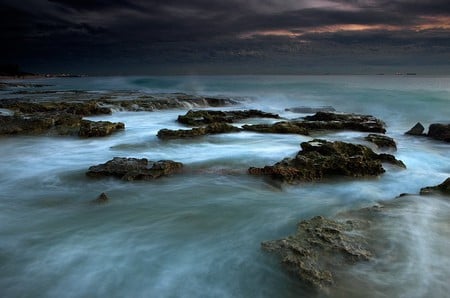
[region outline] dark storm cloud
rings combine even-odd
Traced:
[[[450,48],[448,41],[450,29],[450,5],[448,1],[437,0],[401,1],[371,0],[317,0],[313,1],[277,0],[232,0],[228,1],[210,0],[174,1],[104,0],[91,1],[83,0],[26,0],[20,1],[4,0],[0,6],[0,26],[4,46],[0,47],[0,53],[3,58],[46,63],[66,64],[68,59],[83,61],[91,65],[105,59],[112,61],[146,61],[153,65],[160,62],[169,63],[193,62],[202,63],[235,61],[245,59],[273,59],[293,55],[333,54],[337,51],[351,53],[367,50],[378,53],[411,51],[415,53],[423,49]]]

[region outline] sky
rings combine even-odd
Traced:
[[[1,32],[0,63],[19,63],[22,69],[35,72],[119,75],[165,74],[294,74],[415,72],[433,74],[450,73],[450,0],[442,0],[251,0],[65,0],[0,0],[0,28]]]

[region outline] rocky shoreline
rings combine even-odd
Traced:
[[[320,132],[355,131],[369,133],[363,140],[373,143],[378,149],[397,150],[396,141],[386,135],[386,125],[382,120],[370,115],[337,113],[330,106],[317,109],[303,107],[289,110],[293,112],[313,112],[315,114],[295,119],[283,119],[279,115],[259,110],[239,110],[223,111],[209,109],[213,107],[233,107],[239,103],[230,98],[194,96],[183,94],[159,95],[147,95],[125,100],[107,97],[79,101],[80,93],[77,100],[39,101],[8,99],[0,101],[0,108],[12,113],[0,113],[0,135],[55,135],[76,136],[84,138],[108,136],[125,129],[126,123],[88,120],[82,117],[98,115],[108,115],[118,110],[135,111],[150,111],[166,109],[190,109],[173,120],[190,128],[173,130],[165,128],[158,130],[157,137],[162,140],[185,139],[214,134],[247,132],[311,136]],[[299,222],[295,234],[282,239],[262,242],[262,249],[281,256],[281,263],[303,283],[325,290],[335,284],[335,268],[363,261],[369,261],[376,257],[367,241],[366,225],[375,224],[354,219],[330,219],[320,216]],[[392,154],[377,153],[365,145],[316,138],[300,144],[301,150],[293,157],[288,157],[274,164],[261,167],[249,166],[247,174],[292,184],[312,182],[334,177],[348,177],[352,178],[375,177],[385,173],[384,163],[388,163],[403,169],[407,166]],[[185,166],[181,161],[166,160],[152,161],[145,158],[116,157],[102,164],[94,165],[88,168],[86,176],[93,179],[111,177],[127,181],[143,180],[148,181],[187,172],[183,170]],[[440,141],[450,142],[450,124],[430,124],[427,136]],[[450,177],[440,185],[422,188],[420,195],[450,195]],[[419,123],[405,134],[425,137],[423,126]],[[93,203],[104,204],[110,200],[106,193],[102,193]],[[248,119],[265,122],[256,124],[242,124]],[[377,207],[372,207],[369,212],[383,212]],[[7,89],[12,86],[0,85]]]

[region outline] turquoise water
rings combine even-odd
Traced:
[[[399,193],[417,193],[421,187],[438,184],[450,176],[449,144],[427,139],[407,136],[402,134],[419,121],[426,127],[433,122],[450,122],[450,77],[392,76],[201,76],[197,77],[125,77],[45,79],[31,81],[51,85],[30,91],[77,90],[96,94],[134,91],[151,93],[182,92],[193,94],[230,96],[240,101],[238,108],[256,108],[294,118],[305,115],[283,111],[287,107],[332,105],[337,111],[373,114],[387,123],[387,134],[397,140],[398,151],[393,153],[407,165],[407,171],[385,165],[387,172],[380,177],[356,180],[342,179],[288,186],[245,174],[248,166],[263,166],[293,155],[299,150],[299,143],[315,137],[367,144],[362,138],[367,134],[355,132],[323,133],[312,136],[258,134],[248,132],[210,136],[189,140],[159,141],[155,135],[160,128],[182,128],[174,119],[187,110],[144,112],[117,112],[112,115],[88,118],[95,120],[123,121],[127,129],[104,139],[81,139],[69,137],[26,136],[0,137],[0,291],[2,297],[304,297],[319,296],[283,270],[277,258],[260,250],[260,242],[283,237],[294,232],[298,221],[317,215],[333,216],[340,212],[373,205],[382,200],[392,201]],[[450,289],[447,282],[450,275],[449,228],[450,208],[447,200],[438,197],[416,198],[398,204],[373,231],[381,240],[377,259],[371,263],[355,266],[342,271],[340,285],[329,292],[330,297],[443,297]],[[171,159],[183,162],[186,170],[179,175],[154,181],[127,183],[113,179],[89,180],[84,174],[89,166],[107,161],[115,156],[144,157],[152,160]],[[104,191],[112,200],[106,205],[99,206],[89,203]],[[14,88],[0,92],[1,98],[22,97]],[[55,97],[50,93],[36,93],[26,97],[43,100]]]

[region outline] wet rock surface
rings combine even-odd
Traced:
[[[310,107],[304,106],[300,106],[302,107],[298,107],[286,108],[285,111],[287,111],[295,113],[308,113],[327,112],[333,112],[337,111],[331,106]]]
[[[423,133],[425,129],[423,125],[419,122],[412,127],[412,128],[406,132],[405,133],[405,134],[410,135],[420,136],[424,134]]]
[[[109,202],[109,198],[106,194],[106,192],[105,194],[104,192],[100,194],[96,199],[92,201],[92,203],[99,204],[105,204]]]
[[[306,128],[302,127],[295,122],[283,121],[284,122],[279,122],[272,124],[265,124],[247,125],[243,125],[242,128],[243,130],[264,133],[269,133],[290,134],[294,134],[309,135],[309,131]]]
[[[177,121],[183,124],[193,126],[199,126],[207,124],[216,123],[232,123],[243,119],[254,118],[265,118],[280,119],[279,115],[265,112],[258,110],[219,111],[212,110],[190,110],[184,115],[179,115]]]
[[[282,265],[288,270],[296,275],[300,280],[320,289],[325,289],[334,284],[334,276],[333,272],[334,268],[339,267],[345,264],[352,264],[359,261],[366,261],[371,259],[372,254],[368,249],[364,248],[364,239],[355,233],[352,233],[357,225],[354,221],[348,220],[343,222],[327,219],[321,216],[317,216],[309,220],[304,220],[299,223],[295,234],[279,240],[263,242],[262,247],[264,250],[278,254],[281,258]]]
[[[385,133],[386,131],[383,121],[382,121],[371,115],[349,114],[326,112],[318,112],[314,115],[304,117],[305,120],[302,124],[305,128],[310,129],[340,130],[344,129],[351,130],[366,132],[372,132]]]
[[[445,180],[445,181],[438,185],[421,188],[420,193],[421,195],[438,194],[450,195],[450,177]]]
[[[315,115],[303,117],[303,120],[295,120],[279,122],[272,124],[243,125],[243,130],[254,131],[264,133],[289,133],[307,135],[315,131],[326,130],[350,130],[366,132],[372,132],[385,133],[384,123],[380,120],[370,115],[346,114],[342,114],[327,112],[317,112]]]
[[[159,130],[157,134],[158,138],[163,139],[189,138],[201,136],[211,134],[218,134],[223,133],[238,132],[242,130],[237,127],[230,125],[226,123],[213,123],[204,127],[200,127],[194,128],[187,130],[179,129],[181,130],[175,130],[163,129]]]
[[[378,148],[386,148],[397,149],[396,143],[395,143],[394,139],[384,135],[374,134],[370,134],[364,139],[370,142],[375,144]]]
[[[437,140],[445,141],[446,142],[450,142],[450,124],[444,124],[434,123],[429,126],[429,128],[427,136]]]
[[[92,177],[104,177],[113,176],[127,181],[140,180],[151,180],[170,175],[179,171],[183,167],[182,163],[169,160],[163,160],[154,162],[144,158],[140,159],[132,158],[114,157],[113,159],[105,163],[90,167],[86,173],[87,176]]]
[[[121,130],[125,129],[125,125],[123,123],[119,122],[116,123],[107,121],[98,121],[82,120],[80,123],[80,127],[78,135],[81,137],[101,137],[110,135],[117,130]]]
[[[337,142],[329,142],[325,140],[316,139],[311,141],[301,143],[302,150],[297,153],[296,157],[292,158],[286,158],[272,166],[266,166],[262,168],[251,167],[248,171],[253,175],[264,175],[284,182],[291,183],[306,181],[320,180],[326,177],[341,176],[355,177],[372,176],[376,176],[386,172],[382,166],[382,162],[390,163],[405,168],[404,163],[389,154],[378,154],[374,152],[366,146],[336,141]]]

